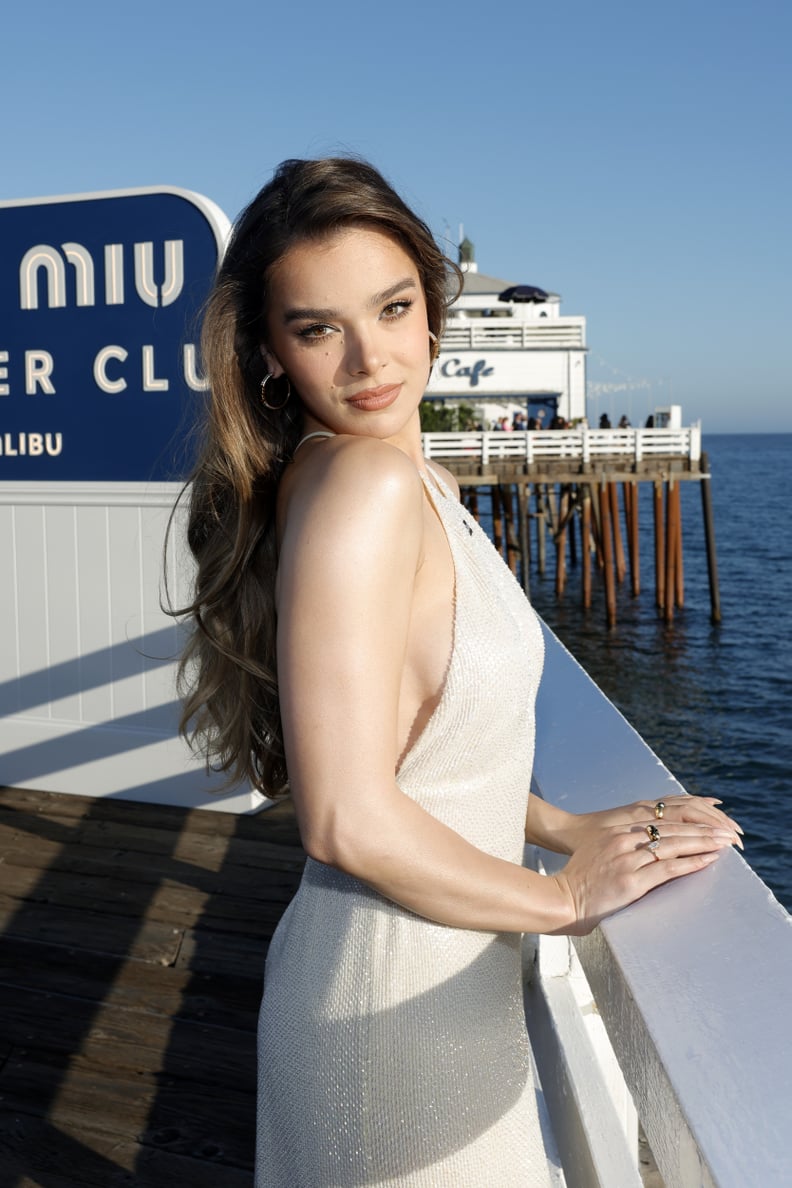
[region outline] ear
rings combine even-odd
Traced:
[[[280,364],[273,352],[261,342],[259,348],[268,373],[275,379],[279,378],[285,374],[285,370]]]

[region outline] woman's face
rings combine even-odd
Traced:
[[[285,372],[303,402],[306,431],[320,427],[343,433],[373,436],[383,439],[398,437],[407,426],[417,425],[417,409],[427,383],[430,366],[430,343],[425,298],[417,267],[395,238],[381,231],[363,226],[350,226],[319,240],[298,242],[272,269],[267,315],[268,343],[262,348],[268,369],[276,378]]]

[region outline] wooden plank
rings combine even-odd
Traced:
[[[28,1055],[39,1053],[47,1063],[59,1055],[67,1057],[70,1078],[75,1069],[87,1075],[150,1074],[155,1077],[160,1070],[201,1083],[227,1086],[255,1094],[255,1032],[189,1020],[173,1021],[164,1016],[99,1006],[95,1003],[48,992],[31,992],[20,996],[16,988],[0,987],[0,1038]],[[5,1085],[0,1073],[0,1089]]]
[[[128,961],[120,965],[116,957],[93,953],[89,961],[77,959],[74,949],[5,937],[0,947],[0,984],[14,989],[18,995],[57,988],[61,994],[123,1010],[134,1009],[144,1013],[164,1015],[174,1019],[193,1019],[249,1030],[255,1029],[262,987],[262,971],[267,942],[260,946],[261,960],[245,972],[235,975],[227,970],[217,973],[207,969],[197,972],[185,967],[150,965],[136,961]],[[0,1066],[7,1053],[0,1041]]]
[[[131,1188],[218,1188],[252,1188],[252,1173],[249,1167],[233,1166],[217,1153],[209,1154],[211,1144],[205,1144],[206,1153],[193,1158],[93,1130],[82,1121],[73,1126],[60,1119],[57,1125],[36,1116],[0,1114],[0,1166],[8,1179],[3,1182],[18,1188]]]
[[[176,962],[176,968],[185,968],[198,972],[205,971],[235,975],[249,975],[263,978],[266,938],[249,938],[239,934],[200,932],[200,930],[190,930],[184,933]],[[273,917],[270,936],[276,927]]]
[[[35,827],[16,831],[22,834],[76,847],[98,848],[106,853],[110,850],[134,851],[139,854],[172,855],[177,844],[179,860],[208,869],[217,869],[223,860],[254,868],[269,864],[270,856],[262,847],[266,844],[258,839],[236,838],[217,838],[210,835],[187,832],[180,834],[176,840],[171,832],[132,823],[118,824],[99,821],[82,821],[77,829],[66,832],[57,823],[52,822],[52,828],[48,833],[46,817],[36,821]],[[278,847],[281,856],[297,860],[302,854],[296,847]]]
[[[236,870],[233,861],[236,851],[229,856],[227,843],[202,853],[203,865],[186,860],[180,846],[177,855],[168,850],[147,855],[145,863],[141,863],[140,852],[114,844],[115,838],[106,839],[102,847],[88,847],[78,842],[59,841],[5,825],[0,820],[0,862],[37,869],[62,870],[83,870],[88,874],[116,877],[132,871],[137,879],[152,883],[167,877],[176,877],[181,869],[186,878],[197,878],[200,872],[217,875],[214,881],[220,886],[248,887],[252,896],[258,887],[279,883],[284,876],[291,882],[291,875],[300,873],[305,861],[305,854],[296,848],[275,846],[265,842],[255,843],[260,861],[253,879],[248,870]],[[230,876],[232,884],[225,882]]]
[[[257,814],[244,815],[212,810],[188,810],[174,806],[127,801],[116,798],[100,798],[0,787],[0,814],[6,811],[18,811],[61,819],[118,822],[138,821],[152,828],[222,837],[235,836],[270,840],[282,839],[283,844],[299,846],[299,838],[291,800],[287,799]]]
[[[284,885],[270,879],[259,898],[221,893],[219,884],[203,886],[203,872],[196,885],[171,879],[149,882],[117,879],[74,871],[32,870],[26,867],[5,863],[2,874],[0,906],[14,900],[53,906],[53,910],[73,908],[138,920],[169,922],[178,928],[197,927],[206,928],[219,927],[260,936],[273,917],[272,904],[278,915],[292,898],[296,885],[295,879]]]
[[[252,1165],[255,1104],[253,1095],[225,1085],[220,1093],[210,1085],[191,1081],[167,1070],[151,1074],[95,1069],[73,1064],[66,1073],[56,1057],[49,1062],[37,1052],[19,1053],[11,1056],[0,1077],[4,1109],[48,1118],[55,1127],[79,1128],[90,1118],[92,1131],[153,1146],[164,1146],[178,1154],[199,1157],[209,1148],[222,1153],[224,1159],[239,1167]]]
[[[161,965],[170,965],[176,960],[183,934],[168,924],[153,922],[130,921],[117,917],[69,909],[54,911],[51,906],[27,905],[20,909],[14,901],[0,895],[0,930],[5,936],[35,940],[98,953],[103,953]]]

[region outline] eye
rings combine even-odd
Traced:
[[[298,332],[298,337],[310,341],[316,341],[324,339],[330,336],[334,331],[333,327],[323,324],[314,324],[301,328]]]
[[[397,320],[405,315],[413,305],[413,299],[405,298],[390,302],[383,308],[382,315],[384,319],[393,321]]]

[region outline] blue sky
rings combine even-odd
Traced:
[[[681,402],[685,423],[701,417],[706,431],[792,431],[792,380],[789,363],[792,182],[790,143],[792,8],[786,0],[720,1],[514,3],[352,2],[287,4],[162,0],[118,7],[88,0],[33,2],[7,7],[0,31],[0,199],[166,184],[206,193],[233,218],[284,157],[353,151],[376,163],[442,238],[464,224],[482,271],[513,281],[535,284],[562,294],[564,313],[587,315],[592,411],[627,412],[637,424],[655,404]]]

